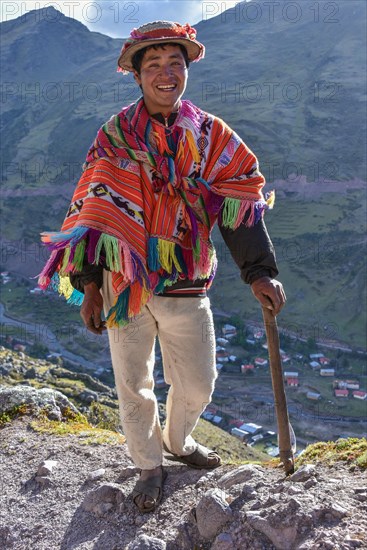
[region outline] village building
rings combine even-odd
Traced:
[[[229,342],[230,341],[225,338],[220,337],[216,339],[217,344],[220,346],[224,346],[228,344]]]
[[[256,344],[255,340],[251,339],[252,338],[247,338],[246,340],[246,344],[247,343],[251,345],[255,345]]]
[[[353,397],[357,399],[366,400],[367,396],[367,392],[365,391],[361,391],[355,390],[357,391],[353,391]]]
[[[309,391],[308,391],[306,395],[306,399],[307,398],[311,400],[319,400],[321,398],[321,394],[317,392]]]
[[[329,365],[330,361],[330,359],[326,357],[320,357],[319,359],[319,363],[324,366],[327,365]]]
[[[1,274],[2,283],[5,284],[6,284],[11,281],[11,277],[9,276],[9,272],[5,271],[1,272]]]
[[[269,361],[265,359],[260,357],[256,357],[254,361],[255,365],[260,366],[267,366],[268,362]]]
[[[339,397],[348,398],[349,394],[349,391],[346,389],[336,389],[335,392],[335,397]]]
[[[347,380],[346,383],[346,387],[347,389],[358,390],[360,389],[360,385],[358,381]]]
[[[320,362],[319,364],[317,361],[312,361],[308,364],[312,367],[311,368],[315,370],[321,368]]]
[[[320,369],[320,376],[334,376],[335,374],[335,369],[327,369],[323,368],[325,369]]]
[[[341,380],[335,379],[333,382],[333,388],[342,389],[347,389],[358,390],[360,389],[360,385],[358,381],[352,380]]]
[[[231,426],[238,428],[244,423],[244,420],[240,419],[237,419],[233,418],[229,420],[228,424]]]
[[[277,446],[270,446],[266,451],[269,456],[274,457],[278,457],[279,455],[279,447]]]
[[[264,438],[263,434],[258,434],[253,436],[252,435],[250,444],[251,446],[253,445]]]
[[[295,371],[284,371],[283,376],[284,374],[284,378],[293,377],[293,378],[297,378],[299,375],[299,373]]]
[[[216,350],[216,358],[218,362],[228,362],[229,360],[229,352],[224,349],[226,348],[221,347],[217,347]]]
[[[223,335],[226,339],[234,337],[237,333],[237,330],[235,326],[229,324],[225,324],[222,328],[222,333]]]
[[[290,387],[298,387],[299,383],[299,381],[297,377],[287,377],[286,380],[287,386]]]
[[[34,294],[38,295],[43,293],[44,292],[41,288],[37,287],[37,288],[32,289],[28,292],[31,294]]]
[[[319,359],[325,356],[324,355],[323,353],[314,353],[316,354],[311,354],[309,355],[310,359],[315,360],[315,359]]]
[[[256,435],[262,431],[263,429],[263,427],[254,423],[245,423],[240,426],[240,429],[247,432],[252,436]]]
[[[250,436],[249,432],[247,432],[237,427],[233,427],[230,434],[236,437],[242,441],[245,441],[250,438]]]
[[[213,413],[208,411],[204,411],[201,415],[205,420],[210,421],[213,419],[214,415]]]

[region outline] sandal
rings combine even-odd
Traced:
[[[219,455],[214,451],[212,451],[201,445],[197,444],[196,450],[192,453],[188,455],[183,456],[177,455],[173,453],[163,444],[164,449],[174,457],[174,459],[196,469],[213,469],[219,467],[221,464],[221,459]],[[209,461],[212,457],[217,459],[215,463],[211,464],[210,465]]]
[[[167,473],[162,467],[162,476],[157,475],[153,476],[146,480],[139,479],[136,483],[134,489],[132,493],[132,498],[134,503],[137,507],[141,513],[148,513],[154,511],[157,507],[161,500],[163,495],[163,484],[167,477]],[[142,505],[138,505],[136,502],[137,497],[143,494],[149,497],[155,501],[149,506],[146,506],[144,502]]]

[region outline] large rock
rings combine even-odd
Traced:
[[[58,461],[54,460],[45,460],[39,465],[37,473],[37,476],[44,477],[51,475],[58,463]]]
[[[296,472],[289,477],[289,480],[295,482],[304,482],[313,477],[317,475],[317,471],[315,466],[311,464],[308,464],[301,466]]]
[[[81,506],[84,510],[92,513],[98,516],[102,516],[107,512],[121,504],[125,500],[125,496],[122,490],[119,486],[109,483],[100,486],[87,494],[84,499]]]
[[[295,541],[297,534],[297,528],[294,526],[279,526],[279,528],[273,527],[269,522],[267,518],[261,516],[261,512],[253,511],[248,511],[246,514],[246,518],[251,527],[256,530],[259,531],[268,537],[277,550],[293,550]]]
[[[241,484],[251,479],[251,480],[257,478],[260,480],[263,476],[262,471],[256,466],[251,464],[247,464],[239,467],[227,473],[221,477],[218,481],[218,485],[222,488],[227,489],[234,485]]]
[[[216,536],[226,524],[229,521],[233,518],[233,513],[226,500],[226,494],[218,488],[208,490],[200,500],[196,508],[196,517],[198,529],[202,538],[210,539]]]
[[[234,546],[234,542],[230,534],[223,532],[225,533],[220,533],[216,538],[212,546],[211,545],[211,550],[233,550]]]
[[[12,411],[15,408],[25,404],[31,406],[34,412],[41,410],[45,411],[50,419],[62,420],[66,410],[70,410],[77,414],[78,411],[65,395],[58,391],[47,388],[38,389],[28,386],[19,385],[11,387],[5,386],[0,386],[0,413]]]
[[[262,533],[268,537],[277,550],[294,550],[296,547],[296,539],[300,532],[309,529],[313,523],[311,515],[304,512],[299,501],[292,497],[287,502],[280,502],[274,505],[272,499],[268,502],[263,503],[261,511],[246,511],[246,519],[249,525],[254,529]]]
[[[97,401],[99,400],[99,396],[97,392],[93,391],[94,390],[85,389],[78,395],[79,399],[89,404],[95,401]]]

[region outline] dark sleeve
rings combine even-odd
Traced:
[[[100,265],[96,265],[86,264],[81,272],[73,273],[69,273],[69,278],[72,286],[77,290],[84,293],[84,285],[94,281],[99,288],[101,288],[103,283],[103,267]]]
[[[245,283],[251,284],[261,277],[266,276],[273,278],[277,276],[279,272],[277,266],[274,248],[269,236],[263,218],[252,227],[246,227],[244,222],[235,230],[233,230],[219,226],[222,236],[235,262],[241,270],[241,277]]]

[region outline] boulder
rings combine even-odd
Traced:
[[[202,537],[206,539],[210,539],[216,536],[222,529],[233,517],[233,513],[226,499],[227,495],[221,489],[216,488],[208,490],[200,500],[196,508],[196,519],[199,532]]]
[[[62,420],[66,409],[73,411],[74,413],[78,413],[76,407],[69,401],[67,397],[60,392],[47,388],[37,389],[30,386],[19,385],[11,387],[5,386],[0,386],[0,413],[9,412],[22,405],[30,405],[35,413],[41,409],[46,411],[49,418],[53,419]]]

